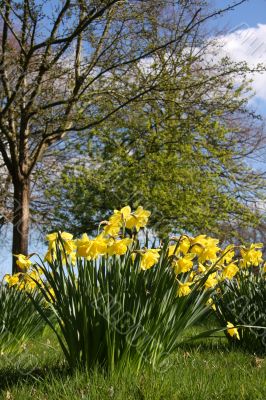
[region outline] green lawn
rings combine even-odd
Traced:
[[[71,375],[63,361],[61,354],[52,336],[46,333],[44,337],[33,342],[24,349],[20,356],[15,356],[2,354],[0,358],[0,381],[1,399],[9,400],[18,399],[24,400],[31,399],[42,400],[67,399],[71,400],[80,399],[92,399],[151,400],[184,400],[231,399],[266,400],[266,361],[245,353],[235,350],[229,351],[226,341],[222,340],[195,344],[181,348],[176,354],[172,356],[167,367],[163,370],[154,371],[147,366],[138,375],[131,369],[118,372],[111,376],[106,376],[100,372],[77,372]]]

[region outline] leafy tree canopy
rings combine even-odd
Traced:
[[[71,164],[66,165],[54,181],[47,181],[46,195],[54,211],[52,224],[53,228],[64,228],[76,233],[95,230],[103,217],[107,217],[111,210],[129,204],[135,207],[141,204],[152,211],[151,227],[161,234],[172,232],[203,232],[226,236],[239,236],[239,230],[249,227],[254,227],[260,222],[261,216],[255,205],[264,198],[265,181],[263,175],[248,166],[246,157],[259,151],[263,143],[263,129],[259,119],[246,108],[249,95],[249,83],[244,76],[241,85],[236,85],[231,76],[225,78],[223,74],[232,64],[227,60],[223,60],[219,66],[219,73],[210,74],[210,69],[192,66],[181,77],[176,73],[165,73],[161,78],[157,93],[129,106],[95,129],[87,141],[70,142],[79,152],[79,158],[73,158]],[[105,113],[108,108],[108,101],[101,105]]]

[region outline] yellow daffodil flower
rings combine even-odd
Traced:
[[[198,271],[199,273],[203,273],[206,272],[206,267],[201,263],[199,263],[198,267]]]
[[[107,254],[111,256],[114,255],[123,255],[127,252],[128,246],[132,243],[132,239],[128,238],[125,238],[118,241],[113,240],[110,242],[109,242],[107,250]]]
[[[142,270],[146,270],[150,268],[155,265],[158,261],[160,257],[160,253],[159,255],[160,249],[148,249],[150,250],[146,250],[145,253],[141,254],[141,262],[140,266]]]
[[[236,264],[232,263],[231,263],[225,267],[222,272],[222,277],[225,279],[231,279],[236,275],[239,270],[238,266]]]
[[[201,254],[205,247],[206,243],[206,235],[198,235],[197,237],[193,238],[191,238],[191,247],[190,251],[198,255]]]
[[[20,273],[18,273],[13,275],[7,274],[4,276],[4,280],[7,282],[10,287],[11,287],[18,284],[18,283],[20,279]]]
[[[218,284],[218,281],[216,276],[216,272],[213,272],[215,273],[210,274],[207,279],[205,283],[205,288],[208,289],[212,288]]]
[[[107,253],[107,251],[108,239],[104,237],[103,233],[94,238],[95,239],[89,239],[89,237],[85,234],[83,234],[81,239],[76,240],[77,250],[77,254],[78,256],[90,259],[96,259],[99,255],[103,255]]]
[[[121,219],[125,221],[130,217],[131,213],[131,208],[130,206],[126,206],[122,208],[121,209],[120,211],[116,210],[113,212],[116,214],[118,214],[123,218]]]
[[[223,251],[221,254],[219,264],[227,264],[231,263],[232,260],[235,255],[235,251],[234,250],[235,246],[233,245],[228,245]]]
[[[29,258],[30,257],[20,254],[16,255],[13,255],[17,258],[16,263],[20,270],[25,271],[29,269],[32,264],[32,263]]]
[[[213,239],[208,238],[208,240],[206,243],[204,251],[199,255],[199,260],[200,262],[211,261],[215,261],[217,258],[217,254],[220,250],[220,249],[217,245],[219,242],[219,240]]]
[[[49,243],[48,248],[48,250],[45,256],[44,260],[51,263],[53,262],[53,259],[56,259],[56,244],[60,237],[63,244],[60,242],[58,242],[58,247],[59,245],[60,250],[69,255],[74,252],[76,248],[76,244],[74,240],[73,239],[73,235],[67,232],[53,232],[53,233],[46,235],[46,239]]]
[[[174,270],[176,274],[176,275],[187,272],[193,267],[193,261],[192,261],[195,256],[194,254],[188,254],[174,262],[173,267],[174,265]]]
[[[182,283],[179,281],[178,280],[179,285],[177,291],[177,297],[181,297],[186,296],[191,292],[190,286],[193,285],[193,282],[188,282]]]
[[[139,206],[136,211],[129,216],[126,221],[126,228],[131,229],[131,230],[135,228],[137,232],[142,228],[145,227],[148,221],[148,219],[151,213],[149,212],[151,211],[144,210],[143,207]]]
[[[37,285],[36,282],[41,282],[40,275],[43,272],[39,270],[35,270],[31,271],[27,271],[26,273],[19,273],[12,275],[6,275],[4,278],[10,287],[13,286],[20,290],[31,291],[35,289]]]
[[[49,262],[47,263],[52,263],[53,261],[53,254],[56,253],[52,250],[48,250],[45,255],[44,260],[45,261]]]
[[[232,337],[236,337],[239,341],[240,339],[239,333],[237,328],[235,328],[233,324],[229,322],[227,322],[227,333]]]
[[[111,216],[108,221],[103,221],[103,223],[107,223],[106,224],[103,230],[104,235],[108,235],[114,237],[118,235],[123,226],[125,226],[127,221],[130,217],[131,213],[131,209],[130,206],[126,206],[119,210],[114,210],[114,212]]]
[[[110,221],[108,221],[103,230],[104,234],[107,235],[114,237],[118,235],[121,229],[122,225],[122,224],[118,223],[120,224],[111,223]]]
[[[63,241],[73,240],[73,235],[69,233],[65,232],[53,232],[53,233],[46,235],[46,239],[48,242],[52,242],[56,241],[59,237],[60,236]]]
[[[189,238],[185,236],[183,236],[180,238],[179,249],[184,255],[187,254],[188,251],[191,245],[191,242]]]
[[[35,274],[33,273],[36,271],[34,271],[30,274],[25,274],[21,283],[22,283],[22,287],[20,287],[21,290],[25,290],[30,292],[31,291],[35,289],[37,285],[35,281],[33,279],[39,280],[38,279],[40,278]]]
[[[168,255],[171,256],[175,253],[175,255],[182,251],[183,255],[186,255],[189,249],[191,244],[190,239],[186,236],[181,236],[179,239],[178,247],[177,244],[171,245],[168,248]]]
[[[216,307],[214,303],[212,298],[209,298],[206,304],[211,307],[214,311],[216,311]]]
[[[89,250],[91,245],[91,241],[86,233],[82,235],[82,236],[80,239],[76,239],[77,252],[77,256],[87,258],[89,253]]]
[[[168,256],[170,257],[174,255],[175,253],[175,255],[178,254],[179,250],[176,245],[175,243],[174,245],[170,245],[168,248]]]
[[[218,246],[219,240],[208,237],[205,235],[200,235],[196,237],[191,241],[191,247],[190,252],[198,255],[199,262],[203,263],[206,261],[215,261],[217,258],[217,253],[221,250]]]
[[[251,244],[249,248],[242,248],[240,251],[242,258],[240,265],[242,268],[246,268],[252,266],[257,266],[261,263],[263,262],[262,254],[262,250],[258,250],[263,247],[263,243],[257,243],[255,244]]]
[[[92,259],[96,259],[98,256],[106,254],[107,252],[108,239],[104,238],[103,234],[99,234],[95,239],[91,240],[91,244],[88,250],[88,257],[90,257]]]

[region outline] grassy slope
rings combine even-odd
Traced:
[[[18,357],[1,355],[0,360],[0,383],[1,399],[10,400],[17,399],[26,400],[31,399],[50,400],[100,399],[133,400],[187,400],[227,399],[266,400],[266,361],[238,351],[229,351],[225,343],[221,341],[214,344],[200,344],[182,348],[173,356],[170,362],[170,367],[166,372],[150,370],[148,366],[137,375],[131,369],[117,373],[110,377],[105,376],[99,372],[90,373],[78,372],[71,376],[63,363],[61,355],[50,335],[32,344]]]

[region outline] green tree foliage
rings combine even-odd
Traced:
[[[246,108],[249,95],[248,83],[244,78],[241,85],[234,85],[232,76],[223,77],[223,73],[233,64],[227,60],[222,60],[220,64],[214,67],[216,73],[211,76],[209,68],[195,70],[194,62],[181,77],[177,74],[167,73],[162,76],[157,93],[127,107],[93,131],[91,138],[86,142],[78,141],[79,157],[64,168],[60,176],[51,183],[47,182],[46,195],[53,209],[52,227],[66,229],[76,233],[95,230],[103,216],[108,215],[110,210],[129,204],[135,207],[141,204],[154,211],[151,223],[154,230],[161,234],[172,232],[203,232],[217,234],[223,238],[238,236],[241,230],[256,226],[260,220],[261,216],[256,207],[257,202],[262,201],[265,184],[263,176],[247,165],[248,154],[256,154],[262,144],[262,127],[258,119]],[[109,107],[107,102],[102,105],[105,110]]]

